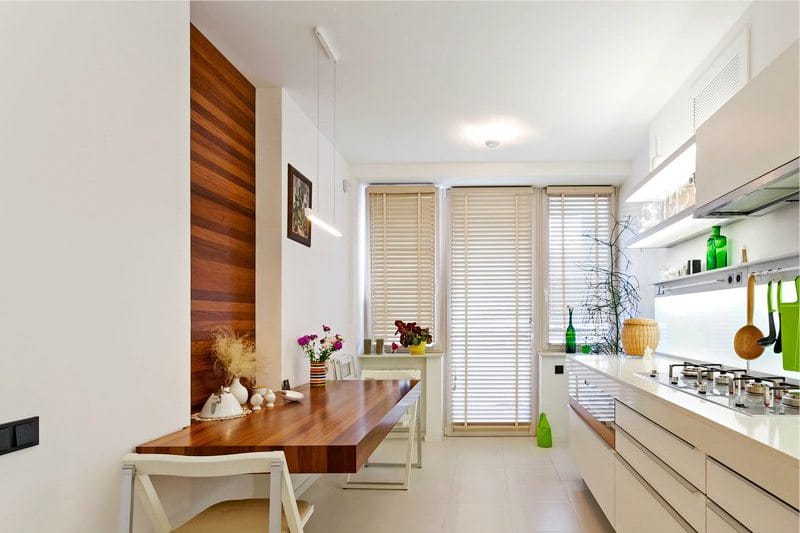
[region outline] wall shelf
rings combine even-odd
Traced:
[[[666,219],[653,227],[638,234],[628,246],[630,248],[664,248],[685,241],[709,231],[713,225],[724,225],[730,222],[730,219],[699,219],[693,218],[694,212],[694,205]]]
[[[628,203],[638,203],[662,201],[670,193],[691,179],[695,172],[696,158],[696,148],[694,135],[671,154],[636,185],[632,191],[624,201]]]
[[[748,278],[751,274],[757,275],[757,283],[764,283],[771,280],[775,281],[780,279],[786,282],[791,281],[800,273],[800,255],[796,254],[775,257],[684,276],[655,283],[656,291],[656,297],[663,296],[720,290],[746,286]]]

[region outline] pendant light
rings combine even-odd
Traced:
[[[333,91],[332,95],[333,105],[332,166],[331,182],[332,212],[333,220],[331,224],[327,222],[316,212],[308,206],[304,213],[306,217],[313,225],[327,232],[335,237],[343,237],[342,233],[336,226],[336,188],[335,184],[336,178],[336,67],[337,59],[334,52],[318,25],[314,30],[315,35],[320,45],[332,62],[333,68]],[[319,64],[319,47],[317,47],[317,141],[317,177],[320,178],[320,89]]]

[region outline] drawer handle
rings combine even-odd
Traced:
[[[697,531],[673,508],[627,461],[618,454],[617,453],[617,458],[619,461],[631,474],[653,497],[662,507],[666,512],[672,516],[687,533],[697,533]]]
[[[708,499],[706,503],[707,508],[711,511],[733,529],[739,533],[752,533],[749,529],[745,527],[741,524],[727,512],[712,501]]]
[[[620,432],[631,441],[632,444],[664,470],[688,491],[693,494],[699,493],[699,489],[696,487],[679,473],[643,445],[626,431],[619,427]]]
[[[717,460],[708,455],[708,459],[744,483],[783,506],[787,509],[797,514],[799,513],[797,509],[758,485],[743,476]]]

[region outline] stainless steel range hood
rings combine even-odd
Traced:
[[[800,198],[800,158],[795,158],[787,163],[735,189],[715,200],[697,208],[694,214],[694,218],[728,218],[746,216],[760,216],[791,203],[797,203]]]

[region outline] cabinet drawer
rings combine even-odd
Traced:
[[[649,533],[692,533],[692,528],[672,510],[669,506],[621,457],[617,457],[615,474],[616,484],[616,499],[621,503],[617,507],[615,529],[616,533],[640,533],[645,530]]]
[[[570,454],[582,477],[609,521],[613,526],[615,509],[614,486],[614,452],[573,409],[569,407],[569,448]]]
[[[689,443],[642,415],[618,401],[616,401],[616,424],[663,461],[701,491],[705,491],[705,454]]]
[[[706,533],[749,533],[749,530],[743,526],[726,512],[718,506],[709,500],[707,503],[706,513],[707,519],[707,528]]]
[[[667,503],[671,506],[696,530],[701,533],[706,530],[706,499],[704,494],[681,475],[628,434],[618,426],[616,434],[616,449],[618,454],[627,461],[642,478],[654,488]]]
[[[707,463],[707,494],[710,499],[741,524],[756,533],[797,533],[800,529],[800,513],[795,509],[721,463],[709,457]]]

